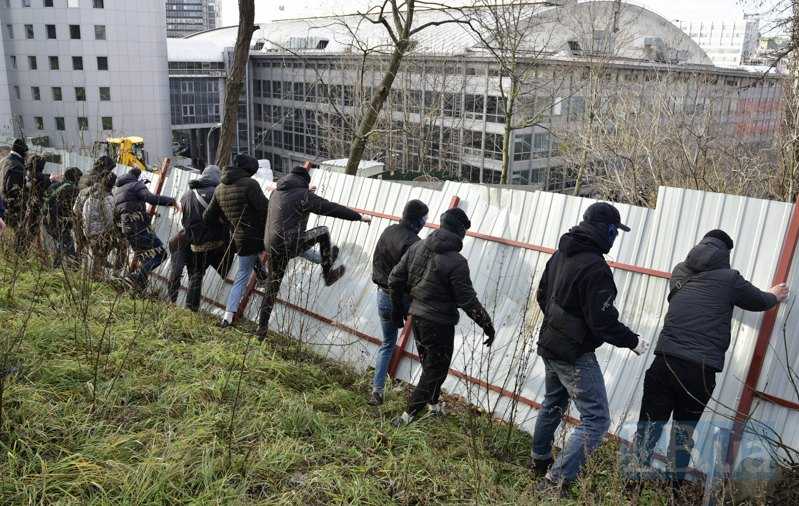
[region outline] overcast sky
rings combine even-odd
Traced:
[[[322,16],[334,14],[350,13],[375,3],[376,0],[307,0],[255,0],[256,10],[255,22],[261,22],[285,18]],[[741,4],[747,7],[747,11],[753,10],[750,6],[755,5],[762,0],[636,0],[630,3],[638,3],[646,6],[670,19],[690,18],[713,19],[729,19],[742,17],[744,10]],[[237,8],[238,4],[237,0],[220,0],[223,26],[237,24],[238,15]],[[471,2],[466,1],[450,2],[465,6]]]

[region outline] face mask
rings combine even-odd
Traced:
[[[608,235],[611,246],[614,242],[618,235],[618,228],[617,226],[613,224],[609,224],[608,227]]]

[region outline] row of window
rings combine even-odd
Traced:
[[[102,130],[113,130],[113,118],[109,116],[103,116],[101,119],[101,124]],[[55,130],[62,131],[66,131],[66,123],[64,117],[53,117]],[[78,130],[83,131],[89,130],[89,121],[88,117],[77,117],[77,126]],[[40,116],[33,116],[33,125],[36,130],[45,130],[45,124],[44,117]],[[24,118],[20,114],[17,118],[18,127],[21,129],[25,129]]]
[[[81,0],[66,0],[65,3],[67,8],[80,8]],[[104,9],[104,0],[91,0],[93,8],[100,9]],[[42,7],[49,8],[55,7],[55,0],[42,0]],[[26,8],[32,7],[32,0],[21,0],[21,7]],[[7,9],[11,9],[11,0],[5,0],[4,4]]]
[[[111,94],[110,87],[98,87],[98,96],[100,101],[111,101]],[[74,96],[76,101],[87,101],[86,89],[85,87],[74,87]],[[51,95],[53,101],[63,101],[63,94],[62,87],[51,87]],[[41,100],[41,92],[40,87],[36,86],[30,87],[32,100],[37,101]],[[17,99],[21,99],[21,90],[18,85],[14,85],[15,95]]]
[[[81,26],[76,24],[68,24],[69,34],[69,38],[73,40],[79,40],[82,38],[81,33]],[[45,24],[45,29],[46,39],[58,39],[58,34],[57,25],[53,24]],[[94,40],[106,40],[106,25],[94,25]],[[24,24],[25,39],[35,39],[35,26],[32,24]],[[15,34],[14,25],[9,23],[6,26],[6,32],[8,39],[15,39]]]
[[[109,71],[109,58],[106,56],[96,56],[96,71]],[[72,70],[84,70],[84,59],[80,56],[72,56]],[[57,56],[49,56],[48,60],[49,70],[60,70],[60,58]],[[38,58],[35,56],[28,56],[28,66],[29,70],[38,70]],[[10,67],[14,70],[18,69],[17,57],[14,55],[10,55]]]

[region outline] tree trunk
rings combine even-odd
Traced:
[[[216,156],[216,165],[224,167],[230,162],[231,152],[237,130],[237,123],[240,97],[244,84],[244,79],[252,36],[256,29],[254,25],[254,0],[239,0],[239,23],[231,71],[226,81],[224,103],[224,116],[220,130],[220,138]]]
[[[376,123],[380,112],[388,96],[408,45],[407,39],[402,39],[395,47],[390,60],[389,67],[384,76],[378,91],[372,99],[366,112],[359,124],[351,145],[345,174],[352,175],[357,175],[357,170],[365,149],[369,134]]]

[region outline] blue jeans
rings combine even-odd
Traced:
[[[555,432],[558,427],[571,399],[575,404],[580,414],[581,424],[575,428],[550,470],[552,480],[570,482],[576,479],[586,459],[600,444],[610,425],[610,418],[606,390],[602,373],[594,353],[587,353],[580,356],[574,364],[544,358],[545,368],[545,384],[546,394],[536,422],[532,447],[532,458],[540,460],[551,458]]]
[[[238,259],[238,269],[235,276],[233,285],[229,294],[226,309],[227,312],[235,313],[238,308],[244,292],[254,268],[255,262],[260,260],[258,254],[246,256],[236,255]]]
[[[300,255],[300,257],[304,258],[310,262],[316,264],[322,264],[322,258],[321,254],[315,246],[304,251]]]
[[[396,326],[392,321],[392,317],[393,307],[389,293],[382,288],[378,288],[377,293],[377,307],[383,335],[382,343],[377,352],[373,382],[373,391],[382,394],[384,390],[386,377],[391,359],[394,351],[399,329]],[[408,305],[406,304],[405,309],[407,313]]]

